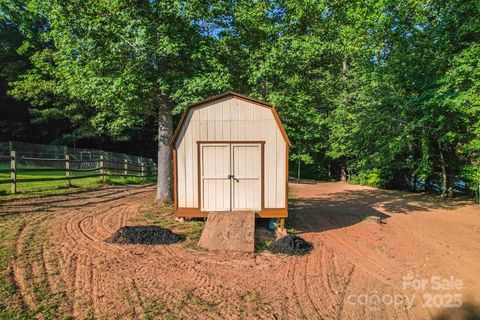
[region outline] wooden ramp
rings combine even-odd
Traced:
[[[209,212],[207,220],[198,244],[201,247],[211,250],[226,250],[233,251],[254,252],[255,218],[255,212]]]

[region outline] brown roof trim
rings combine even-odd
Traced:
[[[275,107],[272,107],[272,112],[277,124],[284,139],[286,143],[289,147],[291,147],[291,143],[289,138],[283,125],[277,112]]]
[[[274,106],[274,105],[252,98],[245,96],[235,92],[228,91],[228,92],[223,93],[203,100],[186,106],[182,115],[180,121],[175,130],[171,140],[169,144],[173,147],[180,133],[182,128],[184,125],[189,111],[193,108],[204,104],[231,96],[236,97],[240,99],[249,101],[271,109],[275,120],[287,145],[291,147],[291,143],[285,130],[281,122],[278,114]]]

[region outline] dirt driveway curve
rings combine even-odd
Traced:
[[[291,184],[297,199],[291,200],[291,227],[304,232],[302,237],[314,244],[314,251],[306,257],[275,256],[266,252],[257,254],[203,252],[185,248],[180,244],[161,246],[116,245],[103,241],[121,226],[138,224],[142,211],[151,209],[154,187],[114,187],[76,194],[37,199],[16,200],[3,205],[2,214],[30,213],[18,236],[15,254],[21,258],[33,253],[32,243],[39,243],[38,258],[18,259],[13,265],[13,276],[20,290],[24,304],[30,308],[38,308],[38,301],[32,289],[44,282],[49,292],[63,294],[61,311],[80,319],[91,317],[98,319],[124,318],[243,319],[441,319],[448,314],[460,316],[478,312],[480,276],[480,208],[467,201],[437,202],[422,196],[337,183]],[[402,289],[402,278],[407,275],[429,280],[432,275],[463,280],[462,290],[434,291],[428,287],[424,290]],[[424,308],[424,293],[462,294],[463,307],[458,309]],[[408,297],[395,303],[365,303],[361,298],[366,295],[382,297]],[[386,224],[377,224],[364,218],[371,215],[383,217]]]

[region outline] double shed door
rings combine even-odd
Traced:
[[[262,190],[261,186],[262,182],[262,143],[200,143],[200,161],[199,165],[200,179],[200,202],[202,211],[260,211],[262,202]]]

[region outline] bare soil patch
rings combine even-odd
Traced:
[[[0,218],[6,221],[22,216],[21,226],[15,229],[13,258],[9,262],[11,279],[15,284],[11,294],[18,295],[17,304],[31,313],[46,316],[70,315],[76,318],[166,319],[171,318],[208,319],[428,319],[449,316],[475,315],[479,312],[480,262],[480,208],[469,201],[442,202],[430,197],[337,183],[291,184],[295,198],[290,201],[291,214],[287,226],[301,233],[301,237],[313,244],[313,251],[307,256],[290,256],[274,255],[266,251],[259,253],[208,252],[195,249],[192,241],[166,245],[120,245],[103,241],[123,226],[156,224],[195,237],[201,227],[198,222],[188,222],[183,225],[175,224],[167,208],[158,208],[153,203],[154,187],[114,187],[67,196],[16,200],[0,203]],[[429,279],[433,276],[452,277],[463,280],[462,295],[463,307],[456,309],[424,308],[423,290],[402,289],[402,280],[405,275]],[[381,296],[404,294],[416,297],[412,305],[377,304],[367,305],[358,302],[355,297],[373,292]],[[367,216],[380,216],[385,223],[379,224],[368,221]],[[442,290],[443,295],[453,290]]]

